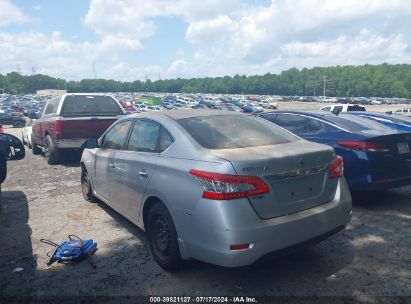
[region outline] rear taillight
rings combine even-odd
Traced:
[[[62,121],[60,120],[56,120],[55,122],[54,129],[54,133],[57,134],[61,134],[62,128]]]
[[[351,149],[364,151],[367,152],[388,152],[390,151],[389,147],[387,143],[364,142],[356,141],[339,141],[338,144],[343,147]]]
[[[332,179],[333,178],[340,177],[344,175],[344,171],[343,158],[339,156],[337,156],[337,157],[330,165],[329,169],[328,178]]]
[[[244,176],[224,174],[214,173],[196,170],[191,169],[190,172],[202,186],[204,190],[202,197],[207,199],[220,200],[228,200],[242,198],[250,196],[260,195],[269,192],[268,186],[260,178],[251,176]]]

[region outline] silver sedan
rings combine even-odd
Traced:
[[[146,232],[153,256],[160,266],[168,270],[180,269],[183,260],[192,258],[227,267],[248,265],[268,254],[299,245],[315,243],[343,229],[351,217],[351,198],[343,174],[343,162],[331,147],[306,141],[281,128],[262,119],[238,113],[208,110],[177,110],[171,111],[147,112],[126,117],[115,122],[99,140],[91,139],[86,142],[81,161],[81,179],[83,195],[87,201],[93,201],[97,198],[113,208]]]

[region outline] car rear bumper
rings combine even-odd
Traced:
[[[354,191],[365,191],[363,190],[372,191],[385,190],[399,187],[406,186],[411,184],[411,176],[405,176],[407,177],[402,177],[388,178],[372,180],[371,182],[367,182],[360,185],[354,185],[353,187],[349,187]]]
[[[60,139],[56,140],[56,147],[60,149],[79,149],[81,148],[83,144],[88,138],[77,138],[75,139]]]
[[[312,242],[317,242],[343,229],[350,220],[352,212],[351,196],[344,178],[340,178],[334,199],[327,203],[310,209],[288,215],[266,220],[260,219],[252,208],[247,199],[222,202],[208,201],[199,204],[195,215],[190,215],[191,219],[186,222],[188,230],[181,232],[180,247],[184,254],[199,260],[226,267],[235,267],[248,265],[269,254],[285,250],[289,248]],[[231,251],[229,246],[238,244],[251,244],[249,249]]]

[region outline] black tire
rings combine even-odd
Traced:
[[[7,163],[3,156],[1,154],[0,157],[0,185],[4,182],[7,176]]]
[[[34,139],[34,138],[33,134],[31,137],[32,147],[32,151],[33,155],[40,155],[42,152],[41,148],[37,145]]]
[[[60,150],[55,147],[50,136],[48,135],[46,135],[45,139],[45,143],[44,152],[46,160],[49,165],[55,165],[60,163]]]
[[[87,170],[83,167],[82,166],[81,176],[80,183],[81,181],[81,186],[83,197],[86,201],[93,203],[95,203],[98,201],[97,200],[93,194],[93,191],[91,183]]]
[[[164,269],[168,271],[176,271],[182,268],[183,263],[181,257],[177,238],[177,234],[174,223],[168,210],[160,201],[153,204],[147,214],[147,225],[146,227],[148,240],[152,254],[157,263]]]

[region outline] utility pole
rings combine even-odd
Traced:
[[[32,70],[32,74],[33,76],[37,74],[36,71],[36,69],[33,65]]]
[[[327,76],[324,75],[323,78],[324,82],[323,91],[323,95],[325,98],[326,94],[326,84]]]

